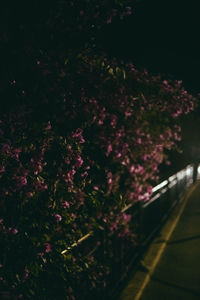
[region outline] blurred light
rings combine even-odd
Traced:
[[[174,186],[177,182],[177,180],[175,180],[169,184],[168,187],[170,188]]]
[[[192,175],[193,171],[193,167],[189,165],[189,167],[188,165],[186,169],[186,173],[188,176]]]
[[[153,193],[158,190],[162,188],[163,187],[168,184],[168,180],[164,180],[166,181],[161,182],[159,185],[155,186],[152,190]]]
[[[167,190],[167,188],[165,188],[161,190],[161,193],[164,194]]]
[[[191,173],[191,168],[187,168],[186,171],[186,175],[188,175],[188,177]]]
[[[200,173],[200,165],[199,164],[197,171],[199,175]]]
[[[199,181],[200,177],[200,164],[197,169],[197,178]]]
[[[184,178],[186,172],[184,171],[186,170],[183,170],[179,172],[178,171],[177,176],[178,180],[180,180]]]
[[[189,186],[193,181],[192,176],[194,168],[192,165],[188,165],[186,168],[171,176],[166,180],[162,182],[153,188],[152,191],[153,193],[159,190],[160,190],[157,194],[148,201],[143,204],[143,207],[146,207],[157,199],[169,189],[167,188],[171,188],[177,184],[177,182],[185,178],[186,180],[186,186]],[[198,166],[197,173],[198,173],[197,178],[200,179],[200,163]],[[165,187],[164,189],[161,188]],[[161,190],[159,189],[163,189]],[[167,185],[169,186],[166,186]]]
[[[161,194],[159,193],[157,194],[152,198],[150,199],[152,200],[150,200],[144,204],[143,203],[143,208],[147,207],[147,206],[153,202],[161,196]]]
[[[175,178],[176,180],[176,174],[168,178],[168,179],[170,182],[174,180]]]

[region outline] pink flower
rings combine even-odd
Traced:
[[[124,213],[123,213],[122,217],[123,215],[123,220],[127,223],[130,221],[132,216],[128,214]]]
[[[138,144],[142,144],[142,139],[140,138],[138,138],[137,141]]]
[[[77,139],[75,140],[79,143],[84,143],[85,141],[82,135],[82,130],[83,129],[79,128],[74,132],[72,132],[72,138]]]
[[[83,158],[82,160],[81,156],[78,156],[76,159],[75,165],[78,169],[79,168],[81,167],[83,163]]]
[[[49,120],[45,129],[46,130],[50,130],[51,128],[51,124]]]
[[[118,158],[119,158],[123,155],[122,154],[121,152],[116,152],[118,151],[114,152],[117,153],[116,156]]]
[[[17,228],[13,228],[12,230],[12,234],[16,235],[18,233],[18,229]]]
[[[145,161],[148,159],[148,155],[144,154],[142,158],[143,158],[144,162]]]
[[[107,150],[106,155],[108,156],[112,151],[112,144],[110,144],[107,146]]]
[[[62,218],[62,216],[58,214],[55,215],[56,222],[61,222]]]
[[[85,177],[85,179],[88,175],[88,172],[86,171],[80,175],[82,176],[80,177]]]
[[[112,178],[110,178],[109,177],[108,182],[109,185],[112,184]]]
[[[130,173],[132,173],[135,169],[134,165],[132,165],[129,170]]]
[[[64,202],[62,203],[64,204],[62,204],[64,208],[69,208],[70,206],[70,204],[66,201]]]
[[[99,190],[99,187],[97,186],[93,186],[93,189],[97,191]]]
[[[139,174],[143,174],[144,173],[144,169],[143,166],[139,165],[138,166],[135,170],[135,173]]]
[[[72,180],[74,175],[75,175],[76,171],[74,169],[70,170],[67,174],[67,178],[70,180]]]
[[[52,250],[51,251],[51,247],[50,243],[44,243],[45,251],[47,253],[51,252]]]
[[[66,158],[65,161],[66,164],[70,164],[70,159],[68,158]]]
[[[17,183],[17,187],[20,188],[21,188],[27,184],[27,180],[25,176],[17,176],[16,179]]]
[[[102,119],[101,121],[100,119],[98,122],[98,125],[102,125],[103,123]]]
[[[128,117],[132,115],[132,113],[131,112],[127,110],[125,113],[125,116]]]

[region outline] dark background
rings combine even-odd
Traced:
[[[165,73],[174,76],[174,78],[183,80],[185,87],[194,92],[199,92],[199,79],[200,61],[199,52],[200,48],[199,43],[200,18],[199,14],[198,1],[193,0],[189,1],[170,0],[166,1],[152,0],[144,0],[137,3],[134,8],[132,16],[128,17],[122,21],[116,21],[106,27],[101,36],[102,43],[107,51],[113,55],[125,59],[130,59],[140,66],[143,66],[152,72],[159,73]]]

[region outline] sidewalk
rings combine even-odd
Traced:
[[[175,210],[162,230],[159,237],[154,240],[142,262],[143,270],[140,270],[133,276],[120,296],[120,300],[194,300],[200,299],[200,184],[198,181],[194,186],[190,187],[181,203]]]

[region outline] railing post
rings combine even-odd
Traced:
[[[197,172],[198,164],[199,163],[195,162],[193,164],[193,182],[194,184],[197,180]]]

